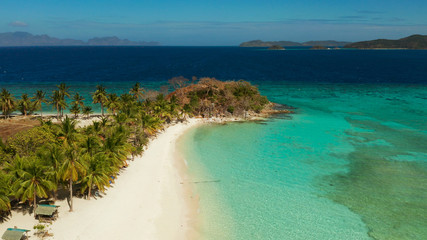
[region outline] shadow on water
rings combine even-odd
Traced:
[[[410,133],[405,129],[397,129],[384,126],[377,122],[367,121],[349,121],[355,126],[373,130],[369,132],[360,132],[352,136],[360,140],[352,142],[356,149],[347,156],[349,171],[325,177],[319,181],[320,186],[326,193],[326,197],[338,203],[346,206],[354,212],[360,215],[369,229],[369,235],[375,239],[409,239],[413,240],[420,239],[427,239],[427,159],[422,159],[426,151],[424,144],[427,142],[426,136]],[[408,154],[408,150],[422,153],[417,159],[409,161],[408,160],[396,161],[394,157]],[[368,143],[383,138],[388,144],[379,146]]]

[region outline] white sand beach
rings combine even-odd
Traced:
[[[110,189],[101,197],[89,200],[74,198],[74,212],[70,212],[66,201],[56,201],[59,206],[59,217],[49,228],[49,233],[53,233],[52,239],[60,240],[123,239],[147,239],[151,240],[160,239],[187,239],[191,231],[190,214],[196,212],[197,205],[192,200],[191,192],[185,189],[183,182],[183,174],[180,161],[175,152],[176,141],[185,131],[203,121],[191,118],[188,123],[180,123],[169,127],[150,142],[142,157],[136,157],[134,161],[130,161],[128,167],[122,171]],[[0,225],[0,235],[4,232],[6,228],[15,226],[19,228],[32,229],[37,222],[32,215],[19,213],[14,210],[10,219]],[[33,235],[33,231],[28,234]]]

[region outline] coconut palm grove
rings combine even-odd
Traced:
[[[175,90],[171,93],[144,90],[138,82],[126,93],[119,95],[110,92],[103,85],[98,85],[92,94],[93,104],[99,104],[101,112],[90,126],[76,127],[80,118],[88,118],[94,113],[93,106],[85,106],[83,97],[77,92],[73,92],[65,83],[57,84],[57,89],[50,93],[39,90],[34,93],[25,93],[18,100],[6,89],[2,89],[0,96],[1,111],[5,119],[16,117],[21,113],[25,117],[38,118],[40,125],[25,131],[21,131],[4,141],[0,141],[0,214],[4,216],[9,214],[11,209],[19,206],[31,212],[39,202],[52,202],[59,197],[59,192],[68,192],[69,211],[73,211],[73,195],[89,198],[105,191],[119,174],[121,169],[126,167],[129,160],[142,153],[149,139],[168,124],[194,116],[211,117],[245,116],[249,113],[258,114],[270,104],[266,97],[260,95],[256,87],[245,81],[222,82],[213,78],[189,79],[182,77],[176,77],[169,80],[170,88]],[[43,103],[52,107],[56,114],[43,115]],[[109,112],[104,114],[104,108]],[[32,115],[37,111],[38,115]]]

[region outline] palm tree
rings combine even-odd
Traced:
[[[176,118],[177,117],[182,113],[182,109],[179,104],[178,101],[177,97],[174,95],[170,98],[169,103],[169,110],[172,116]]]
[[[89,154],[85,155],[86,159],[87,171],[81,182],[81,193],[88,191],[88,199],[90,199],[92,194],[92,188],[95,186],[104,193],[106,187],[110,185],[109,182],[110,179],[109,176],[112,172],[111,168],[108,163],[106,156],[101,152],[92,157]]]
[[[65,148],[65,158],[62,166],[60,172],[63,180],[69,180],[70,202],[70,211],[74,210],[73,209],[72,193],[73,183],[79,179],[79,175],[85,175],[86,169],[81,159],[81,154],[76,145],[78,137],[78,133],[76,129],[76,121],[71,119],[67,115],[62,122],[60,126],[59,136],[62,141]]]
[[[92,157],[97,151],[100,147],[100,145],[99,138],[95,136],[91,135],[86,135],[86,136],[82,142],[80,144],[81,149],[83,153],[88,154]],[[97,123],[99,122],[95,122],[93,123]]]
[[[112,111],[113,115],[117,114],[116,113],[117,108],[118,109],[120,105],[119,98],[116,93],[111,93],[113,94],[108,94],[107,101],[107,106],[108,110]]]
[[[72,99],[72,103],[71,101],[72,106],[70,110],[70,112],[75,114],[75,118],[77,118],[78,114],[79,112],[80,114],[80,108],[84,108],[84,102],[82,101],[86,100],[78,93],[75,93],[75,94]]]
[[[27,113],[30,109],[31,111],[31,107],[32,103],[31,100],[28,96],[28,94],[23,94],[18,102],[18,107],[20,111],[25,115],[23,116],[27,116]]]
[[[25,165],[27,160],[24,158],[22,158],[18,155],[16,155],[13,160],[14,161],[7,162],[4,164],[3,169],[7,174],[8,176],[8,184],[12,189],[16,190],[17,188],[16,184],[21,177],[23,169],[25,168]]]
[[[61,171],[62,178],[64,181],[68,181],[69,185],[69,189],[70,197],[69,201],[70,207],[70,212],[74,211],[73,210],[73,182],[77,181],[81,176],[85,175],[86,171],[86,168],[81,158],[81,154],[80,153],[76,148],[71,146],[72,147],[67,147],[65,153],[65,157],[60,173]]]
[[[141,88],[139,83],[137,82],[131,89],[129,92],[129,94],[130,94],[136,99],[134,100],[139,100],[141,97],[141,100],[145,91],[143,88]]]
[[[34,101],[34,106],[35,110],[41,109],[41,117],[43,117],[43,114],[42,103],[46,103],[46,93],[41,90],[37,90],[37,91],[33,98],[32,98]]]
[[[100,121],[99,120],[100,126],[103,130],[104,129],[108,126],[110,122],[108,117],[102,117]]]
[[[102,129],[101,123],[99,122],[95,122],[95,121],[85,129],[86,136],[90,136],[89,135],[93,136],[97,136],[101,135]],[[86,141],[85,139],[84,141]]]
[[[20,181],[20,187],[17,192],[17,196],[21,199],[21,201],[33,200],[34,212],[36,207],[37,197],[41,197],[46,198],[48,197],[48,192],[55,188],[55,184],[51,181],[47,173],[48,167],[41,164],[40,160],[33,158],[27,163],[22,172],[22,175]]]
[[[159,94],[156,98],[156,101],[154,102],[154,106],[153,108],[154,112],[160,119],[164,119],[168,122],[170,122],[172,118],[172,116],[169,108],[169,104],[164,98],[163,94]]]
[[[53,105],[53,108],[56,108],[57,112],[57,119],[59,119],[59,117],[61,109],[61,101],[62,103],[61,92],[60,94],[59,90],[54,90],[52,94],[50,103]]]
[[[145,133],[146,132],[149,136],[150,135],[156,132],[160,127],[163,122],[161,119],[156,116],[151,115],[144,111],[140,111],[137,118],[138,123],[141,127]]]
[[[127,165],[126,161],[127,157],[132,151],[132,147],[127,141],[128,137],[128,133],[123,126],[118,126],[111,130],[111,131],[103,142],[103,145],[101,151],[109,158],[111,162],[114,167],[121,167]]]
[[[70,97],[69,88],[71,88],[65,85],[67,84],[63,83],[59,83],[61,84],[57,85],[61,100],[60,102],[61,108],[61,116],[63,116],[63,112],[68,105],[65,99],[65,97]]]
[[[0,216],[2,212],[8,212],[10,209],[11,208],[9,196],[10,192],[9,184],[7,183],[6,174],[0,170]]]
[[[92,108],[93,107],[88,106],[84,106],[82,112],[85,116],[86,115],[89,119],[91,113],[93,113]]]
[[[70,87],[66,86],[66,84],[64,83],[59,83],[61,84],[57,85],[58,88],[61,95],[61,96],[65,98],[65,96],[70,97],[70,93],[68,91]]]
[[[42,148],[38,154],[38,158],[39,158],[43,161],[43,165],[48,166],[49,166],[48,172],[52,182],[57,186],[59,185],[61,179],[60,172],[61,167],[63,163],[65,157],[64,152],[62,148],[56,144],[49,144],[49,145]],[[56,187],[53,192],[53,195],[56,200],[57,193],[56,195]]]
[[[77,134],[76,125],[78,123],[67,116],[66,116],[64,120],[61,122],[60,127],[59,135],[59,139],[62,140],[64,146],[72,146],[77,140]]]
[[[140,155],[143,151],[144,147],[148,142],[148,140],[143,130],[140,128],[135,124],[135,128],[133,134],[134,135],[132,143],[133,149],[132,154],[131,152],[132,158],[133,161],[135,155]]]
[[[120,95],[120,111],[128,116],[132,116],[134,112],[136,112],[137,111],[135,102],[135,98],[132,95],[128,94],[125,93],[125,94]]]
[[[78,113],[80,113],[80,109],[79,105],[73,103],[71,109],[70,107],[70,112],[74,114],[75,118],[79,117],[78,116]]]
[[[60,102],[61,116],[62,118],[63,116],[64,111],[68,106],[68,105],[65,99],[63,97]]]
[[[114,116],[114,118],[115,122],[119,124],[121,126],[126,123],[129,122],[129,119],[125,113],[120,113]]]
[[[100,103],[101,105],[102,116],[104,116],[104,105],[107,101],[107,94],[105,89],[106,88],[101,85],[97,85],[97,90],[92,94],[93,102],[94,103]]]
[[[5,117],[8,117],[10,113],[14,111],[15,107],[15,98],[10,94],[11,93],[4,88],[3,88],[1,93],[0,94],[0,103],[2,112]]]
[[[86,100],[78,93],[75,93],[75,94],[72,99],[72,102],[70,103],[77,105],[81,107],[84,107],[84,102],[82,101]]]

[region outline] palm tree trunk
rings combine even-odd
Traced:
[[[101,100],[101,106],[102,116],[104,116],[104,112],[103,103]]]
[[[70,197],[70,210],[68,211],[72,212],[73,210],[73,198],[72,200],[73,194],[72,189],[73,181],[71,177],[70,177],[69,181]]]
[[[91,186],[89,186],[88,191],[88,200],[90,200],[91,196]]]
[[[59,108],[58,104],[56,104],[57,112],[57,119],[59,119]]]
[[[36,197],[36,191],[34,191],[34,196],[33,194],[34,199],[33,206],[33,213],[35,213],[36,207],[36,199],[37,195]]]

